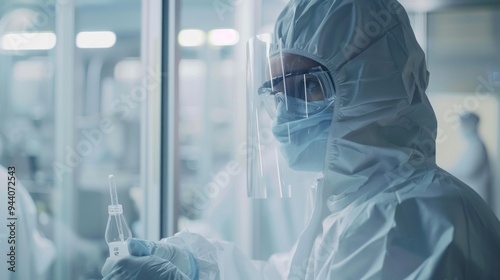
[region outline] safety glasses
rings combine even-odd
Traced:
[[[275,77],[263,83],[258,89],[258,93],[268,112],[271,118],[276,118],[280,112],[299,118],[307,118],[324,110],[333,104],[335,97],[335,90],[329,72],[320,66],[304,70],[294,71]]]

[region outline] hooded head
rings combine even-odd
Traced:
[[[462,133],[463,133],[465,137],[477,135],[478,133],[478,127],[480,119],[478,115],[475,113],[471,112],[467,112],[460,116],[460,125],[461,123]]]
[[[275,39],[281,41],[283,53],[306,57],[327,68],[332,77],[336,93],[332,120],[329,130],[324,168],[326,184],[332,187],[333,195],[345,195],[358,190],[372,179],[412,162],[422,162],[433,163],[435,159],[435,136],[437,125],[434,113],[425,93],[428,82],[428,74],[424,54],[416,40],[407,15],[402,6],[395,0],[291,0],[279,16],[275,26]]]

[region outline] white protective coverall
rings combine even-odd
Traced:
[[[318,184],[315,209],[307,227],[292,250],[288,254],[273,255],[268,262],[252,262],[240,254],[231,243],[211,242],[209,247],[203,237],[185,232],[177,233],[198,261],[200,279],[374,279],[500,279],[500,223],[481,198],[469,187],[436,165],[435,156],[436,117],[425,93],[429,81],[424,54],[416,40],[406,13],[400,4],[394,0],[291,0],[280,15],[275,26],[275,36],[282,39],[284,52],[307,57],[327,67],[334,81],[337,93],[325,161],[324,177]]]

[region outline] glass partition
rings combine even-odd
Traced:
[[[107,179],[109,174],[115,174],[119,201],[123,205],[125,217],[135,237],[144,236],[144,225],[141,221],[140,207],[143,187],[140,183],[141,157],[140,153],[142,109],[146,94],[144,79],[149,79],[141,61],[141,20],[142,2],[138,0],[114,1],[4,1],[0,6],[0,165],[14,168],[17,182],[16,204],[17,230],[17,271],[14,278],[3,269],[5,254],[4,225],[1,232],[2,275],[8,275],[6,279],[101,279],[100,270],[109,253],[104,237],[110,201]],[[2,224],[6,221],[2,215]]]

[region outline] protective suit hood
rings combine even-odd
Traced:
[[[283,42],[283,52],[305,56],[322,64],[330,71],[336,87],[336,98],[333,119],[330,129],[325,164],[325,185],[329,187],[330,195],[339,198],[355,193],[363,187],[365,192],[371,186],[366,186],[368,181],[389,171],[399,168],[408,163],[419,164],[435,162],[435,136],[437,124],[434,112],[425,94],[428,83],[428,75],[424,54],[413,34],[408,17],[402,6],[396,0],[338,0],[328,1],[314,0],[308,1],[292,0],[280,15],[275,26],[275,35]]]

